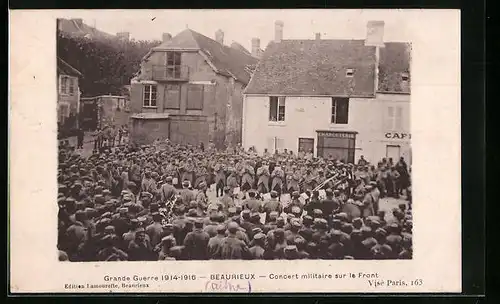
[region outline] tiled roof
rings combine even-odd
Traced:
[[[376,60],[375,47],[364,45],[364,40],[283,40],[279,43],[271,42],[266,49],[248,86],[245,93],[250,94],[275,94],[296,95],[361,96],[366,97],[374,95],[374,79]],[[353,69],[354,73],[352,77],[346,77],[347,69]]]
[[[391,92],[410,93],[410,85],[411,79],[410,75],[411,53],[411,43],[393,42],[388,43],[385,43],[385,47],[380,49],[379,80],[379,85],[378,90],[384,92]],[[405,84],[402,80],[404,73],[409,77]]]
[[[57,57],[57,74],[61,74],[71,76],[77,77],[81,77],[83,76],[80,72],[63,60],[61,58]]]
[[[224,45],[222,45],[214,40],[190,29],[186,29],[174,37],[169,41],[165,42],[158,46],[152,49],[152,51],[171,50],[184,50],[188,49],[199,50],[203,52],[212,65],[216,68],[216,72],[226,76],[233,77],[243,83],[247,84],[251,76],[245,67],[257,63],[257,59],[246,53],[231,47]]]
[[[58,19],[59,25],[59,30],[64,33],[69,34],[73,36],[89,36],[95,38],[112,38],[117,37],[113,35],[99,30],[84,23],[80,23],[80,20],[76,19]]]

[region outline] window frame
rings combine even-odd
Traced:
[[[348,125],[349,123],[349,107],[350,99],[347,97],[332,97],[331,100],[332,102],[331,107],[330,120],[330,124],[337,125]],[[338,102],[340,101],[345,101],[346,103],[347,111],[346,118],[345,122],[338,122]]]
[[[286,96],[269,96],[269,115],[268,119],[270,123],[284,123],[286,119]],[[275,113],[273,113],[272,114],[273,110],[272,103],[274,102],[276,102]],[[273,114],[275,114],[276,120],[272,120]]]
[[[77,78],[72,76],[61,74],[63,75],[59,75],[59,90],[58,90],[60,95],[69,96],[75,96],[78,91],[78,89],[76,80]],[[69,89],[72,88],[72,91]]]
[[[169,78],[176,79],[181,77],[182,69],[182,52],[176,51],[166,51],[165,54],[165,69],[166,77]],[[171,63],[169,63],[169,58],[173,58],[172,59]],[[177,63],[175,59],[178,58],[178,64],[175,63]],[[172,74],[169,74],[170,70],[172,71]]]
[[[156,84],[145,84],[143,87],[143,95],[142,93],[143,101],[143,105],[142,103],[143,108],[157,108],[158,106],[157,97],[158,93],[158,89]],[[155,92],[154,97],[155,105],[151,105],[152,103],[151,104],[153,93],[152,95],[153,89],[152,91],[153,86],[155,88]],[[146,103],[146,93],[148,86],[149,88],[149,101],[147,105]]]

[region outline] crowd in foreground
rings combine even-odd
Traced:
[[[59,148],[58,239],[59,261],[123,261],[239,259],[412,259],[412,227],[410,169],[403,158],[394,163],[392,159],[383,159],[374,165],[362,158],[355,164],[345,163],[341,160],[316,158],[310,153],[294,154],[286,151],[258,155],[254,149],[247,151],[237,148],[220,151],[210,145],[206,148],[155,142],[152,146],[122,146],[97,150],[89,157],[82,157],[71,147],[64,145]],[[397,198],[401,195],[406,195],[409,204],[401,204],[387,214],[379,208],[379,200],[386,196]],[[216,199],[209,199],[207,193],[216,189]]]

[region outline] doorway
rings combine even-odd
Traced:
[[[299,138],[298,141],[298,152],[303,151],[304,153],[308,153],[310,150],[314,155],[314,138]]]
[[[401,153],[401,147],[398,145],[387,145],[386,148],[386,158],[388,159],[392,158],[393,162],[395,163],[399,160]]]

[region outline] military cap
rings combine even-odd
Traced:
[[[189,209],[188,214],[188,216],[195,217],[199,214],[198,213],[196,209]]]
[[[270,194],[272,198],[276,198],[278,196],[278,192],[274,190],[273,189],[270,193]]]
[[[232,221],[228,223],[227,228],[227,229],[231,231],[232,230],[237,230],[239,227],[238,223],[237,223],[233,221]]]
[[[168,182],[172,182],[173,180],[174,179],[170,176],[166,177],[165,181]]]
[[[145,229],[142,227],[140,227],[136,229],[135,232],[138,233],[145,233]]]
[[[205,182],[201,182],[200,184],[199,182],[198,188],[201,189],[207,186]]]
[[[256,240],[261,240],[265,239],[265,235],[262,233],[258,233],[254,235],[253,239]]]
[[[237,211],[235,207],[232,207],[228,208],[229,215],[230,214],[235,214]]]
[[[129,194],[129,191],[125,190],[122,190],[121,193],[122,197],[124,195]]]
[[[76,202],[74,198],[70,197],[69,197],[67,198],[66,199],[66,204],[76,204]]]
[[[59,205],[63,205],[66,201],[66,198],[64,197],[59,197],[58,200],[57,199]]]
[[[376,186],[377,186],[377,182],[375,181],[371,181],[370,180],[369,185]]]
[[[251,213],[251,211],[247,209],[246,209],[242,211],[242,217],[250,217]]]
[[[354,260],[354,257],[346,255],[345,257],[344,255],[344,259],[347,260]]]
[[[297,249],[296,245],[287,245],[284,250],[286,251],[284,252],[290,252],[297,251]]]
[[[297,214],[301,213],[301,211],[300,207],[296,206],[293,206],[291,212],[292,210],[292,214]]]
[[[213,211],[215,211],[219,209],[218,205],[214,204],[210,204],[208,207],[208,210]]]
[[[127,207],[122,207],[117,210],[121,213],[128,213],[128,211],[129,211]]]
[[[261,228],[257,227],[252,229],[252,233],[255,234],[262,233],[263,231]]]
[[[298,227],[298,228],[302,227],[301,223],[297,220],[293,220],[291,223],[293,227]]]
[[[293,199],[294,198],[299,198],[300,197],[300,193],[297,191],[293,191],[291,195]]]
[[[314,209],[313,212],[314,215],[317,216],[321,216],[323,213],[321,209]]]
[[[108,189],[103,189],[102,194],[105,195],[110,195],[111,193],[112,192]]]
[[[217,232],[222,232],[226,231],[226,226],[222,224],[218,224],[216,228]]]
[[[170,236],[166,236],[161,239],[161,243],[163,244],[170,243],[168,242],[173,243],[175,242],[175,238],[173,236],[169,235]]]
[[[100,219],[100,221],[101,225],[106,226],[111,223],[111,219],[107,217],[105,218]]]
[[[223,191],[226,192],[230,191],[230,188],[228,186],[224,186]]]
[[[104,229],[104,231],[109,233],[110,232],[115,232],[115,227],[110,225],[108,227],[107,225]]]
[[[139,220],[135,218],[134,218],[130,220],[130,223],[133,225],[138,225],[139,224]]]
[[[191,208],[196,208],[198,207],[198,203],[195,201],[190,201],[189,206]]]
[[[141,197],[147,197],[151,199],[152,197],[153,199],[153,194],[152,194],[149,192],[141,192]]]

